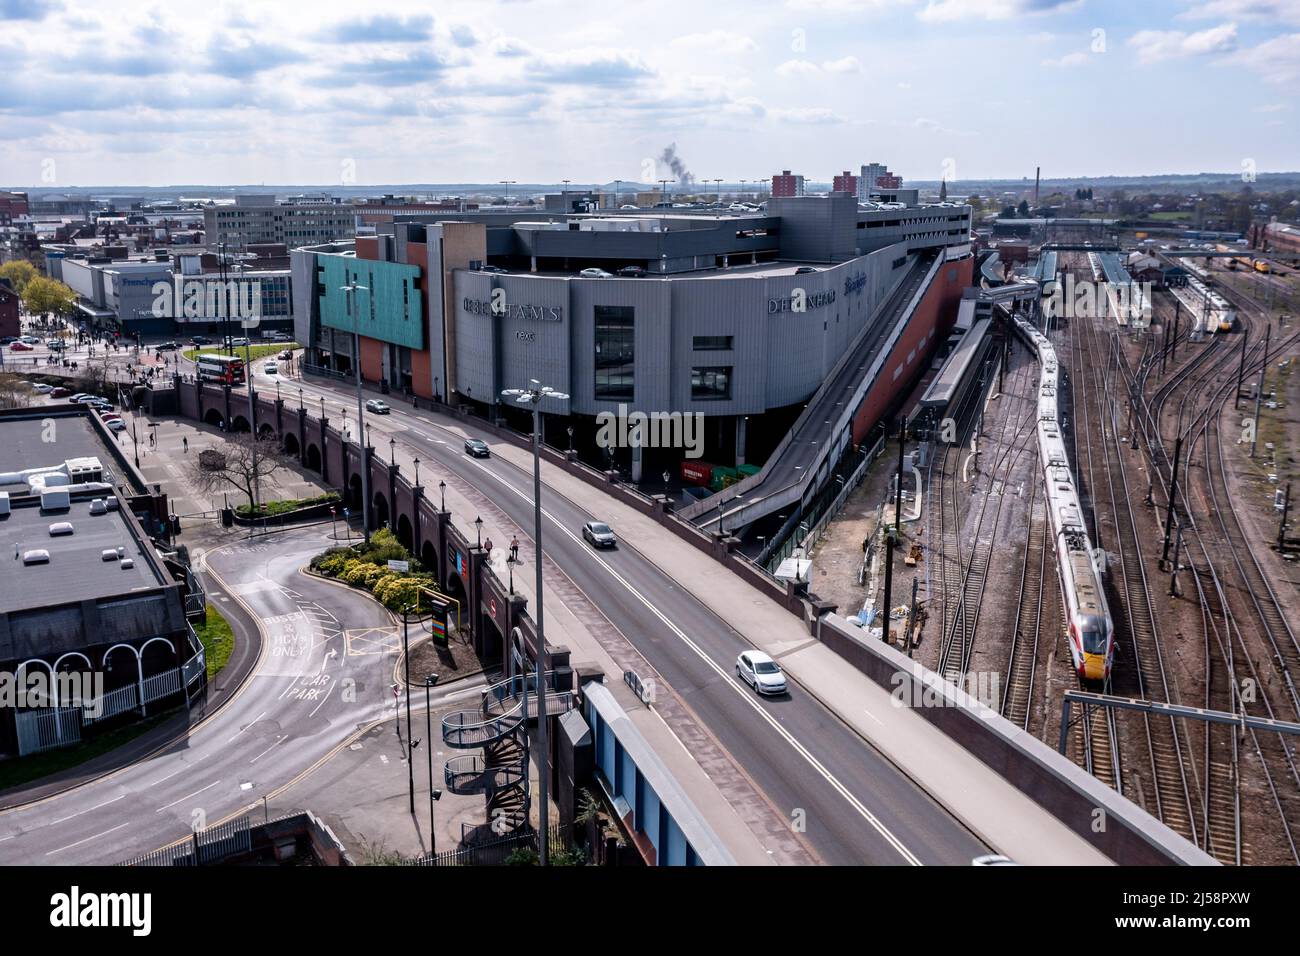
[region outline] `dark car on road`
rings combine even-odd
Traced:
[[[153,348],[157,354],[165,351],[175,351],[180,348],[179,344],[173,341],[160,343]]]
[[[645,268],[637,265],[629,265],[618,270],[617,275],[620,277],[627,277],[638,278],[645,277],[647,273]]]
[[[616,546],[616,538],[612,530],[607,524],[597,521],[589,521],[584,524],[582,531],[584,539],[597,548],[611,548]]]
[[[196,335],[191,337],[190,341],[192,345],[197,346],[210,345],[213,340],[206,336],[200,335]]]
[[[464,441],[464,449],[467,454],[477,458],[485,458],[490,457],[490,451],[488,445],[480,439],[471,438]]]

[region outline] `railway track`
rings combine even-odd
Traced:
[[[1204,632],[1203,698],[1206,708],[1273,716],[1277,713],[1255,660],[1262,636],[1285,693],[1283,716],[1298,714],[1294,683],[1287,678],[1300,654],[1284,613],[1230,503],[1221,422],[1229,398],[1235,393],[1239,351],[1222,345],[1226,337],[1216,336],[1157,389],[1139,421],[1153,470],[1159,475],[1168,502],[1168,471],[1172,467],[1161,428],[1166,404],[1181,393],[1175,433],[1184,437],[1187,451],[1175,512],[1186,541],[1189,574],[1185,578],[1195,590]],[[1293,821],[1300,818],[1300,778],[1293,754],[1277,735],[1249,730],[1239,736],[1230,726],[1202,724],[1201,846],[1225,863],[1252,863],[1253,845],[1242,833],[1243,800],[1241,743],[1246,743],[1256,760],[1265,790],[1258,799],[1267,818],[1270,804],[1280,823],[1281,842],[1292,861],[1300,862]],[[1246,352],[1246,368],[1257,370],[1263,359],[1261,342]],[[1197,443],[1203,443],[1204,469],[1196,473],[1190,466]],[[1245,683],[1260,690],[1259,698],[1247,701],[1239,689]],[[1144,382],[1152,370],[1148,364],[1131,377]],[[1240,315],[1246,328],[1255,322],[1245,310]],[[1188,406],[1193,412],[1185,430],[1181,422]]]
[[[1055,565],[1049,563],[1049,534],[1043,496],[1039,492],[1038,467],[1030,486],[1030,501],[1023,561],[1021,571],[1018,603],[1000,709],[1002,715],[1025,730],[1029,729],[1033,691],[1041,636],[1045,625],[1062,618],[1058,603],[1055,619],[1050,606],[1045,610],[1049,580],[1046,573]]]
[[[1012,373],[1013,392],[1002,392],[1001,400],[1009,404],[1014,401],[1024,406],[1015,412],[1004,409],[989,490],[983,496],[971,537],[968,557],[963,568],[959,557],[957,564],[958,579],[948,593],[956,592],[957,607],[952,615],[940,653],[938,669],[948,681],[960,685],[971,664],[986,582],[1012,472],[1026,449],[1033,434],[1037,393],[1035,367],[1032,361],[1022,365]],[[954,481],[951,488],[954,511],[959,487]],[[1024,398],[1026,387],[1035,399]]]

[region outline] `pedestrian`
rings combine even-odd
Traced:
[[[512,563],[518,563],[519,542],[517,536],[512,536],[510,547],[510,559]]]
[[[492,541],[489,536],[484,542],[484,548],[490,557],[493,549],[493,545]]]
[[[186,455],[188,452],[188,438],[185,436],[183,436],[183,450]]]
[[[867,554],[869,546],[869,537],[864,537],[861,548],[864,556]]]

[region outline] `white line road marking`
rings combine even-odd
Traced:
[[[236,739],[250,726],[254,725],[264,717],[267,713],[264,709],[253,721],[241,728],[235,735],[228,739],[227,743],[233,742]]]
[[[178,799],[158,809],[154,812],[159,813],[194,797],[201,793],[207,791],[221,782],[219,779],[205,787],[188,795]]]
[[[325,695],[313,710],[309,713],[309,719],[314,717],[319,710],[326,702],[329,698],[335,686],[338,682],[336,681],[332,681]]]
[[[772,716],[767,709],[757,703],[740,682],[733,680],[732,675],[715,661],[679,627],[598,554],[590,551],[590,556],[670,630],[710,669],[714,671],[730,688],[834,789],[846,800],[853,809],[911,865],[920,866],[921,862],[888,828],[797,739]],[[475,460],[470,460],[472,464],[532,505],[532,498]],[[543,508],[542,512],[559,532],[587,550],[577,535]]]
[[[48,852],[44,855],[49,856],[76,847],[88,842],[99,839],[125,827],[131,824],[126,822],[101,833]]]
[[[264,756],[286,739],[289,735],[285,734],[278,737],[272,745],[255,757],[250,760],[250,764],[255,762],[263,756]]]
[[[125,798],[126,794],[121,795],[105,802],[62,818],[51,821],[45,826],[52,826],[66,821],[109,805]]]

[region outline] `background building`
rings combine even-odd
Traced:
[[[780,174],[773,176],[771,182],[771,194],[773,198],[790,197],[801,197],[805,195],[804,180],[803,175],[793,175],[790,170],[785,170]]]
[[[292,247],[311,245],[354,236],[356,229],[356,212],[352,206],[330,197],[298,198],[278,203],[273,195],[239,195],[232,204],[208,206],[204,212],[205,244],[211,249],[217,249],[223,242],[229,250],[243,249],[259,243],[280,243]]]

